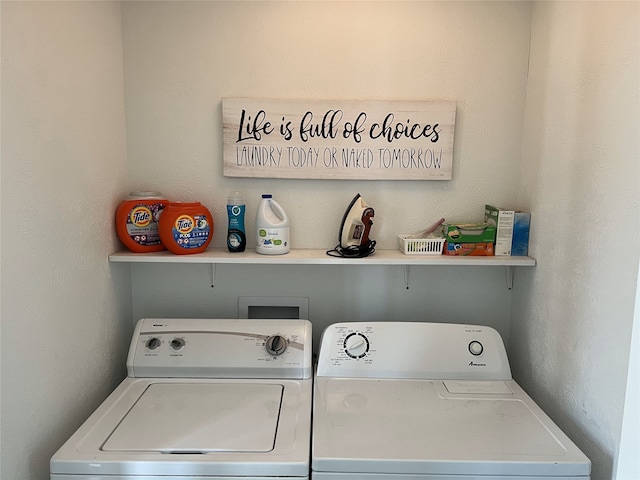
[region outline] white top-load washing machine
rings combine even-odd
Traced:
[[[137,323],[127,359],[128,376],[91,416],[55,454],[50,461],[51,479],[60,480],[184,480],[224,479],[261,480],[301,480],[309,478],[310,437],[312,395],[311,324],[306,320],[142,319]]]
[[[315,381],[312,446],[312,480],[561,480],[586,480],[590,478],[591,462],[513,380],[502,340],[494,329],[482,326],[426,323],[374,322],[333,324],[322,335]]]

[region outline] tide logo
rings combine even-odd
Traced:
[[[179,234],[186,234],[190,233],[193,229],[195,225],[194,219],[188,215],[181,215],[176,219],[175,224],[175,228]]]
[[[148,226],[151,222],[152,218],[152,213],[150,209],[144,206],[137,206],[131,210],[130,217],[131,223],[138,227],[144,227]]]

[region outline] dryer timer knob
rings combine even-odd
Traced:
[[[369,348],[369,342],[366,336],[360,333],[352,333],[347,336],[344,341],[343,346],[346,354],[352,358],[362,358],[366,356],[368,352]]]
[[[286,351],[287,347],[287,339],[280,335],[274,335],[269,337],[268,337],[265,343],[265,348],[267,352],[271,355],[277,356],[281,355]]]

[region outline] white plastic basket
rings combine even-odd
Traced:
[[[418,239],[410,238],[410,235],[399,235],[398,237],[400,250],[405,254],[410,255],[441,255],[444,247],[445,239],[443,238],[434,238]]]

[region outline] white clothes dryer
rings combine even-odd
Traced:
[[[135,329],[127,361],[128,376],[91,416],[52,457],[50,464],[50,480],[229,480],[304,480],[309,478],[310,436],[312,395],[311,324],[306,320],[283,320],[159,319],[140,319]]]
[[[324,332],[321,341],[315,381],[312,446],[311,480],[590,480],[591,462],[534,402],[512,378],[506,352],[500,336],[492,327],[412,322],[355,322],[330,325]]]

